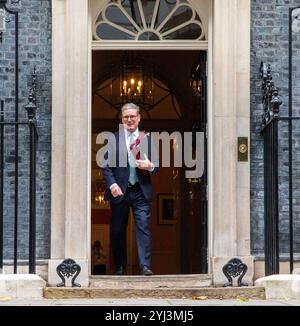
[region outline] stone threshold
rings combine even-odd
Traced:
[[[154,275],[150,277],[142,276],[141,275],[129,276],[126,275],[122,276],[105,275],[101,276],[92,276],[90,279],[90,287],[94,288],[129,289],[135,288],[139,289],[152,288],[191,288],[208,287],[212,286],[212,276],[208,274],[190,274],[188,275]]]
[[[172,298],[189,299],[201,300],[210,299],[218,299],[222,300],[229,299],[235,299],[239,298],[247,300],[248,299],[254,299],[265,300],[265,289],[262,287],[248,287],[216,288],[212,287],[204,288],[136,288],[132,289],[126,288],[97,288],[93,287],[85,288],[64,288],[46,287],[44,290],[44,298],[51,299],[78,299],[83,298],[87,299],[98,298],[167,298],[174,299]]]
[[[172,279],[176,280],[193,279],[197,278],[198,279],[212,279],[212,275],[210,274],[165,274],[161,275],[155,274],[151,276],[135,275],[120,275],[122,276],[114,275],[91,275],[90,278],[91,280],[108,279],[115,279],[120,278],[124,280],[134,280],[150,278],[155,279]]]

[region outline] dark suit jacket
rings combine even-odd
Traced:
[[[121,189],[124,194],[125,194],[128,184],[129,177],[130,171],[129,172],[128,153],[125,138],[125,132],[121,130],[115,134],[116,140],[116,148],[112,149],[115,155],[116,167],[111,166],[110,167],[108,163],[105,167],[102,167],[103,175],[105,182],[106,187],[105,192],[105,199],[113,203],[120,203],[123,199],[124,195],[114,198],[111,193],[110,188],[111,184],[117,183]],[[152,201],[152,195],[153,191],[151,181],[151,175],[155,174],[158,170],[158,162],[157,157],[151,157],[151,144],[150,139],[151,137],[146,135],[141,141],[139,146],[141,155],[141,159],[145,159],[144,158],[145,149],[147,148],[148,154],[149,159],[154,163],[155,167],[152,172],[144,171],[137,169],[137,175],[140,186],[146,200],[147,201]],[[120,159],[122,155],[123,162],[126,162],[125,166],[120,166]]]

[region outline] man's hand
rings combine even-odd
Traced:
[[[117,196],[122,196],[123,194],[122,190],[121,189],[118,185],[114,185],[111,189],[111,193],[114,198],[119,197]]]
[[[136,160],[136,164],[139,169],[146,170],[148,171],[154,168],[154,164],[149,160],[146,154],[144,154],[144,158],[146,159],[142,160]]]

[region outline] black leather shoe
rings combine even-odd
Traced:
[[[148,276],[154,275],[153,274],[153,272],[146,266],[142,266],[141,269],[141,275]]]
[[[117,268],[114,274],[115,275],[124,275],[124,268],[121,266]]]

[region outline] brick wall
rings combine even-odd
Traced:
[[[19,114],[20,120],[26,120],[27,115],[24,108],[27,103],[28,91],[31,81],[31,75],[34,65],[37,70],[37,109],[38,128],[37,173],[37,258],[48,258],[50,251],[50,197],[51,185],[50,181],[51,161],[51,0],[21,0],[19,4],[13,5],[8,1],[8,8],[19,11]],[[4,160],[5,164],[4,183],[4,250],[4,259],[13,259],[14,223],[14,180],[15,176],[14,167],[15,156],[14,141],[14,127],[5,127],[5,147]],[[20,126],[19,137],[19,210],[18,233],[18,256],[22,259],[28,258],[28,247],[29,207],[28,192],[29,183],[28,150],[29,146],[28,137],[28,129]],[[14,119],[14,78],[15,72],[14,65],[15,49],[14,16],[8,15],[10,21],[6,25],[7,29],[3,35],[3,41],[0,45],[0,99],[5,101],[5,119]]]
[[[251,228],[252,254],[263,257],[264,251],[264,193],[263,170],[263,142],[259,132],[263,109],[261,103],[261,82],[259,74],[260,62],[271,63],[275,85],[279,88],[282,101],[281,116],[287,115],[288,105],[288,69],[289,47],[288,37],[289,31],[289,8],[300,6],[300,0],[252,0],[251,73]],[[281,257],[286,257],[289,250],[288,221],[289,217],[288,196],[288,131],[286,122],[280,122],[279,129],[279,187],[280,191],[279,198],[280,220],[279,224]],[[294,127],[294,143],[293,147],[294,163],[293,175],[295,200],[294,205],[294,225],[295,247],[296,251],[300,252],[300,235],[299,231],[300,195],[299,163],[300,151],[300,122],[295,122]],[[294,85],[293,91],[294,95],[293,114],[299,116],[300,108],[299,104],[300,74],[296,67],[300,64],[300,33],[294,35],[293,47],[294,69],[295,73],[293,77]]]

